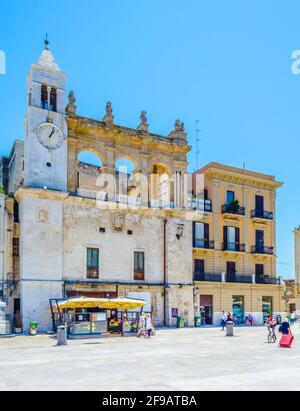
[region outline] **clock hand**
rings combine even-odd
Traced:
[[[51,134],[49,136],[49,140],[55,132],[55,128],[53,128]]]

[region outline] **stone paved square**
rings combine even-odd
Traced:
[[[225,390],[243,391],[280,390],[298,390],[300,385],[300,359],[299,328],[295,329],[295,343],[291,350],[280,349],[277,345],[266,344],[266,328],[235,328],[235,338],[228,338],[218,329],[167,329],[159,330],[154,338],[149,340],[133,338],[113,338],[93,340],[69,341],[67,347],[56,347],[56,341],[48,336],[24,337],[17,337],[13,339],[0,339],[0,354],[1,374],[6,376],[0,383],[0,390],[76,390],[83,391],[126,390],[162,390],[166,391],[193,390],[202,391]]]

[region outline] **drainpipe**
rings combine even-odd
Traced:
[[[167,283],[167,224],[168,220],[166,219],[164,219],[164,242],[163,261],[163,265],[164,265],[163,269],[164,275],[164,327],[166,327],[166,310],[167,306],[166,301],[166,295],[167,289],[166,291]]]

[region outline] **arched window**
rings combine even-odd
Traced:
[[[41,88],[41,108],[46,109],[48,109],[48,92],[47,87],[46,85],[42,85]]]
[[[116,173],[116,178],[118,189],[120,195],[124,195],[135,196],[135,190],[136,186],[134,176],[134,172],[136,168],[135,164],[130,160],[126,158],[121,158],[115,163]]]
[[[50,110],[56,112],[57,110],[57,90],[54,88],[52,88],[50,94]]]
[[[80,153],[77,159],[78,161],[77,188],[81,189],[97,191],[101,190],[97,186],[97,179],[101,174],[102,166],[102,162],[98,155],[91,151],[87,150]]]

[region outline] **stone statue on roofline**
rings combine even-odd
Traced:
[[[68,98],[69,101],[67,106],[66,109],[66,113],[69,114],[76,114],[77,107],[76,104],[76,99],[74,95],[74,91],[70,91]]]
[[[187,135],[185,131],[185,126],[178,118],[175,122],[174,129],[169,135],[168,137],[172,140],[176,142],[181,142],[186,143],[187,139]]]
[[[144,111],[142,111],[140,117],[140,123],[138,127],[136,128],[140,131],[148,132],[149,125],[148,122],[147,117],[147,113]]]
[[[113,113],[112,104],[111,102],[107,102],[106,105],[105,112],[105,116],[104,116],[102,121],[108,124],[113,124],[114,120],[114,115],[111,113]]]

